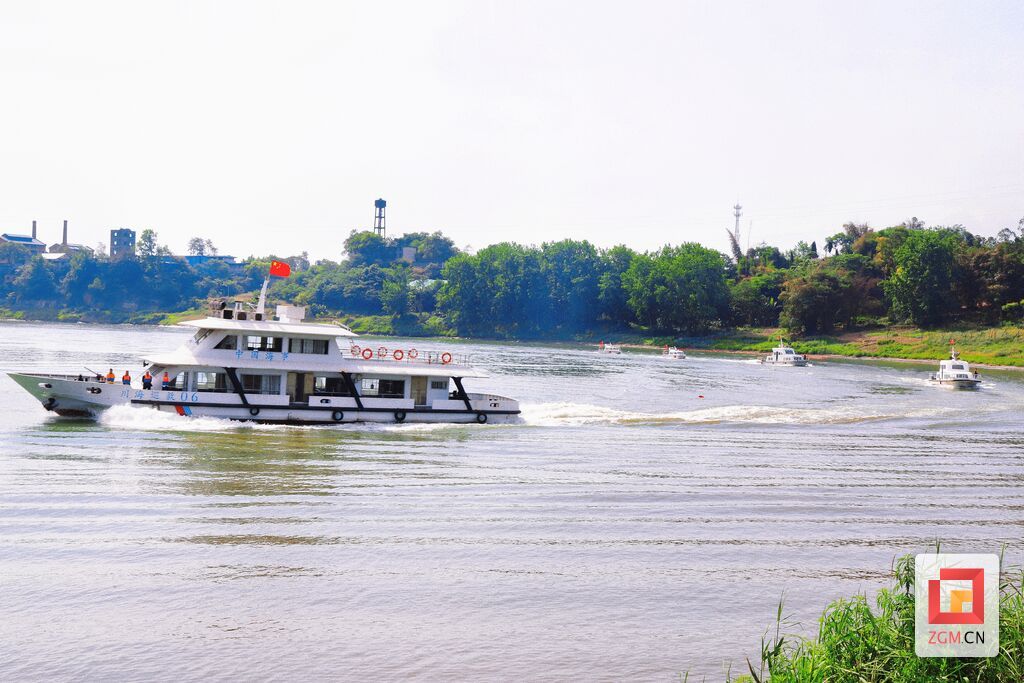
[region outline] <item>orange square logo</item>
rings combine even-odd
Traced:
[[[928,624],[983,624],[985,612],[984,570],[980,568],[947,568],[939,568],[939,579],[928,580]],[[943,592],[943,582],[970,582],[970,588],[952,588],[948,590],[949,607],[944,610],[942,604]]]
[[[915,653],[922,657],[991,657],[998,655],[999,625],[999,557],[993,554],[964,554],[935,553],[916,555],[915,563]]]

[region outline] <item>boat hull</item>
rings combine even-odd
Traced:
[[[508,398],[470,394],[470,407],[466,409],[438,409],[427,407],[355,407],[295,405],[244,405],[240,403],[204,402],[200,394],[176,391],[147,391],[122,385],[93,381],[80,381],[72,377],[9,373],[12,379],[40,402],[45,409],[63,417],[82,418],[97,418],[107,409],[120,405],[141,406],[185,417],[209,417],[245,422],[325,425],[363,422],[386,423],[417,423],[502,424],[516,422],[520,413],[517,402]]]
[[[974,379],[933,379],[932,381],[942,386],[951,387],[957,389],[963,389],[967,390],[976,389],[980,386],[982,380]]]
[[[762,359],[761,363],[767,365],[786,367],[804,367],[808,365],[808,361],[806,359],[802,360],[784,361],[778,361],[767,359]]]

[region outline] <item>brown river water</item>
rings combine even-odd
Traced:
[[[637,352],[611,358],[583,349],[415,340],[409,346],[467,352],[491,377],[467,383],[467,389],[513,396],[523,403],[523,420],[516,425],[265,427],[166,415],[143,408],[114,409],[98,421],[57,420],[4,375],[0,416],[0,680],[358,680],[412,678],[432,680],[677,680],[684,671],[717,680],[746,671],[782,595],[801,632],[811,634],[827,600],[884,586],[894,557],[941,547],[950,551],[1006,552],[1009,563],[1024,562],[1024,434],[1024,373],[988,372],[980,392],[958,392],[928,385],[929,366],[831,361],[800,369],[765,367],[742,358],[702,355],[676,362]],[[172,329],[0,322],[0,370],[79,371],[84,367],[140,374],[139,355],[175,348],[189,333]]]

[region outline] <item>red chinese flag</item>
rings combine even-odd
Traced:
[[[285,278],[290,276],[291,269],[289,264],[275,260],[271,262],[269,273],[272,276],[285,277]]]

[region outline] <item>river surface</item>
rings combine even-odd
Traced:
[[[121,407],[97,422],[56,419],[4,375],[0,380],[0,679],[264,680],[285,677],[303,680],[676,680],[686,670],[716,680],[745,671],[784,594],[787,612],[808,635],[827,600],[884,586],[894,556],[932,550],[997,552],[1005,543],[1009,562],[1022,562],[1024,519],[1024,373],[986,371],[980,392],[956,392],[927,384],[929,366],[831,361],[801,369],[764,367],[743,358],[702,355],[678,362],[639,352],[613,357],[575,348],[407,341],[402,346],[466,352],[491,375],[466,387],[511,396],[524,404],[521,425],[257,427]],[[0,322],[1,370],[140,370],[139,355],[173,349],[189,335],[177,329]]]

